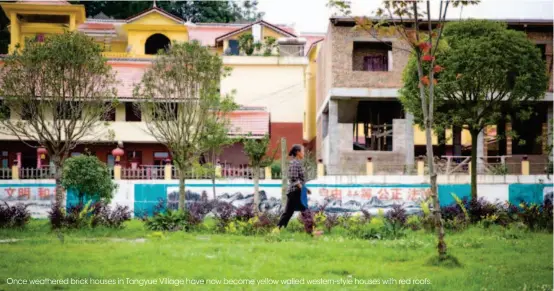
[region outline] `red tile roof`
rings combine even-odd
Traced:
[[[20,0],[16,2],[19,3],[33,4],[46,5],[67,5],[71,4],[67,1],[59,0]]]
[[[87,23],[80,24],[78,27],[79,30],[98,30],[102,31],[109,30],[114,30],[115,28],[114,24],[112,23],[92,22],[85,22]]]
[[[199,41],[202,45],[209,46],[215,46],[215,39],[220,36],[228,33],[237,29],[237,26],[224,26],[216,24],[212,25],[204,25],[190,26],[188,27],[189,35],[189,39]]]
[[[116,75],[117,87],[117,93],[119,98],[124,99],[132,98],[134,89],[136,84],[140,83],[142,77],[145,71],[151,63],[148,62],[109,62],[112,68]]]
[[[258,111],[248,111],[238,110],[231,113],[229,117],[231,123],[231,127],[228,134],[232,136],[245,136],[250,133],[254,136],[262,136],[269,133],[270,116],[269,112],[260,110]]]
[[[299,36],[306,39],[306,43],[304,47],[304,53],[306,56],[312,46],[321,41],[324,40],[324,36],[322,35],[314,35],[307,34]]]

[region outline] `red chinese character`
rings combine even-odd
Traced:
[[[390,200],[390,198],[389,194],[385,188],[383,188],[379,190],[377,195],[378,195],[379,200]]]
[[[412,188],[409,190],[408,199],[408,200],[412,201],[416,201],[420,198],[421,194],[421,190],[416,188]]]
[[[391,200],[402,200],[402,194],[398,188],[394,188],[390,191],[392,191],[392,196]]]
[[[39,188],[38,191],[38,195],[40,199],[48,199],[50,196],[50,189],[48,188]]]
[[[30,188],[26,187],[27,188],[19,188],[18,191],[18,198],[24,198],[29,199],[30,197]]]
[[[331,192],[331,196],[336,199],[342,199],[342,195],[341,190],[337,189],[333,189]]]
[[[366,189],[362,189],[362,193],[361,195],[363,199],[370,199],[372,196],[372,189],[370,188]]]
[[[325,188],[320,188],[319,192],[319,196],[320,195],[324,197],[328,197],[329,193],[328,195],[328,190]]]
[[[426,189],[423,195],[424,195],[425,199],[429,199],[430,198],[432,193],[430,188],[429,188],[427,189]]]
[[[7,192],[8,198],[14,197],[13,196],[13,195],[16,189],[12,188],[9,188],[5,189],[6,194]]]

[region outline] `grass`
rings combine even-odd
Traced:
[[[70,231],[64,232],[64,243],[50,230],[47,221],[34,221],[24,230],[0,230],[0,239],[20,239],[14,242],[0,244],[0,290],[286,290],[365,290],[369,288],[377,290],[552,290],[553,235],[546,233],[529,233],[499,228],[483,229],[474,226],[464,232],[447,234],[448,253],[459,261],[459,266],[438,266],[432,259],[436,256],[434,234],[409,231],[405,238],[397,240],[368,241],[348,239],[341,235],[341,229],[317,238],[288,231],[281,232],[277,240],[270,236],[256,236],[250,237],[201,233],[155,233],[144,230],[141,221],[130,221],[124,230],[103,229]],[[89,284],[47,285],[21,285],[7,284],[8,278],[23,279],[59,279],[74,278],[104,280],[123,280],[124,284],[114,285]],[[193,285],[191,280],[212,280],[253,279],[255,284],[222,284],[217,283]],[[321,280],[318,285],[308,284],[311,279],[334,279],[353,284],[333,285]],[[187,285],[161,283],[162,278],[186,280]],[[141,280],[158,280],[156,284],[140,286],[141,281],[127,281],[127,278]],[[293,279],[297,280],[295,285],[283,285],[280,280]],[[264,279],[278,280],[261,284]]]

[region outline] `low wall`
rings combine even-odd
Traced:
[[[394,204],[402,204],[409,213],[420,212],[420,202],[425,200],[430,190],[428,177],[418,176],[326,176],[307,183],[313,194],[309,196],[309,207],[316,207],[328,202],[328,211],[345,212],[354,212],[365,209],[375,214],[379,209],[387,210]],[[478,176],[478,195],[492,202],[509,202],[517,204],[523,201],[531,203],[542,203],[544,197],[553,193],[552,179],[545,176]],[[117,190],[110,205],[128,205],[136,217],[145,213],[151,214],[160,199],[166,200],[171,204],[176,204],[178,199],[178,180],[119,180]],[[10,204],[21,203],[28,204],[33,217],[45,217],[54,201],[54,180],[7,180],[0,182],[0,199]],[[253,180],[233,179],[216,181],[215,196],[219,200],[229,202],[238,207],[253,202]],[[470,196],[470,176],[438,176],[438,189],[441,206],[453,204],[452,192],[461,198]],[[260,184],[261,197],[260,210],[280,210],[281,180],[262,180]],[[191,202],[205,199],[210,200],[214,198],[213,187],[210,180],[186,180],[187,202]],[[69,190],[66,205],[77,203],[75,195]]]

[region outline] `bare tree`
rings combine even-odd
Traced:
[[[208,49],[195,41],[183,43],[175,43],[167,50],[159,52],[151,67],[144,74],[141,83],[135,88],[135,94],[140,100],[137,105],[142,114],[145,118],[147,131],[158,141],[166,146],[171,153],[179,177],[179,209],[184,210],[185,204],[185,184],[186,172],[198,158],[203,150],[203,140],[213,123],[217,119],[221,108],[233,100],[230,96],[221,96],[219,92],[220,79],[229,73],[229,69],[225,68],[220,57],[211,53]]]
[[[444,0],[440,2],[438,9],[438,17],[432,19],[431,0],[398,0],[392,1],[384,0],[381,7],[376,10],[374,17],[352,17],[356,24],[356,28],[367,31],[370,35],[379,40],[386,35],[400,38],[407,47],[397,47],[415,56],[419,82],[419,94],[426,135],[426,148],[431,189],[431,195],[438,239],[438,250],[439,260],[447,259],[447,248],[444,239],[444,229],[441,217],[440,206],[437,188],[437,176],[434,167],[433,144],[432,140],[434,120],[434,85],[436,81],[434,77],[435,71],[435,56],[442,33],[449,5],[456,7],[461,5],[476,4],[479,0]],[[329,6],[338,8],[341,13],[348,16],[352,15],[350,2],[345,0],[329,0]],[[431,65],[424,67],[427,62]]]
[[[32,147],[43,146],[47,149],[55,168],[56,194],[56,203],[61,206],[64,199],[64,192],[61,183],[63,162],[77,145],[86,141],[91,141],[101,134],[106,134],[106,130],[98,130],[106,124],[101,122],[113,108],[116,96],[115,79],[110,67],[102,56],[102,49],[92,38],[77,32],[67,32],[47,37],[44,42],[26,41],[24,48],[18,47],[14,53],[6,57],[4,65],[0,71],[0,92],[4,99],[5,106],[11,110],[11,115],[0,119],[1,131],[15,135],[23,142]]]

